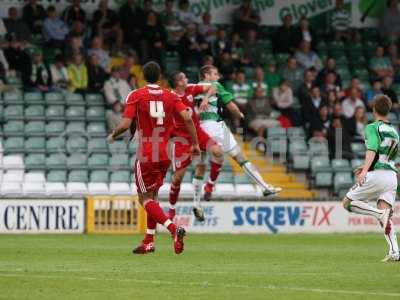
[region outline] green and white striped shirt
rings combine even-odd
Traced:
[[[370,171],[379,169],[390,170],[397,172],[395,165],[395,160],[397,156],[399,140],[399,135],[396,129],[389,123],[382,121],[377,121],[366,126],[365,133],[366,138],[365,142],[367,149],[375,152],[375,158],[370,168]]]

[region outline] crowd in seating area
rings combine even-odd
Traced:
[[[79,0],[75,0],[63,11],[52,5],[45,8],[36,0],[28,0],[23,8],[10,7],[6,18],[0,19],[0,90],[4,95],[22,90],[28,95],[37,93],[45,94],[81,95],[82,102],[101,92],[104,98],[102,110],[106,109],[107,131],[112,130],[120,120],[125,98],[130,91],[145,85],[141,65],[151,60],[159,62],[163,68],[162,86],[168,87],[168,74],[176,70],[184,71],[192,82],[198,82],[198,69],[205,64],[215,64],[222,76],[222,82],[234,95],[236,104],[246,113],[245,125],[254,136],[265,137],[276,128],[301,128],[306,140],[327,140],[331,160],[335,155],[337,129],[341,128],[342,147],[341,152],[346,159],[356,158],[352,144],[363,141],[364,128],[371,119],[371,102],[377,94],[387,94],[393,102],[392,121],[398,123],[400,87],[400,12],[396,0],[388,1],[379,28],[351,28],[351,17],[342,0],[336,0],[334,10],[330,12],[325,26],[313,26],[312,21],[304,16],[295,25],[291,14],[283,16],[282,25],[277,27],[261,25],[259,16],[249,0],[244,0],[232,14],[232,24],[214,25],[211,14],[207,11],[199,21],[190,10],[188,0],[166,0],[164,9],[160,12],[154,11],[151,0],[144,0],[141,6],[134,0],[127,0],[118,10],[110,9],[107,0],[100,0],[98,9],[91,15],[83,10]],[[13,100],[9,98],[2,108],[4,113]],[[88,114],[84,110],[73,113]],[[259,150],[266,151],[265,146],[261,145]],[[66,113],[71,112],[67,102]]]

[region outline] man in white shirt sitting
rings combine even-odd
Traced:
[[[359,97],[358,99],[358,92],[357,88],[353,87],[351,90],[351,95],[343,101],[342,105],[343,113],[346,118],[350,118],[354,116],[355,111],[357,107],[365,107],[365,106],[363,102]]]
[[[111,71],[111,77],[104,84],[104,92],[106,100],[108,104],[112,104],[118,101],[123,103],[125,99],[131,90],[129,85],[127,81],[123,79],[121,79],[120,72],[120,68],[118,67],[113,67]]]

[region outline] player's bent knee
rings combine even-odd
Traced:
[[[203,176],[206,170],[206,165],[202,163],[200,164],[198,164],[195,171],[195,175],[198,176]]]
[[[215,145],[211,147],[211,152],[214,157],[219,158],[223,157],[223,152],[222,148],[218,145]]]
[[[345,209],[349,211],[350,211],[350,207],[351,199],[350,199],[346,197],[344,197],[342,201],[342,204],[344,208]]]
[[[392,207],[389,203],[382,199],[379,199],[377,203],[377,208],[380,209],[391,209]]]

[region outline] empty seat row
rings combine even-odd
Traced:
[[[79,133],[84,134],[87,136],[107,136],[107,131],[106,126],[104,122],[93,122],[73,121],[69,122],[61,121],[51,121],[47,122],[41,121],[32,121],[26,123],[22,121],[9,121],[3,124],[3,135],[6,136],[37,135],[46,135],[50,136],[74,133]]]
[[[24,93],[12,91],[4,93],[0,99],[0,102],[3,102],[7,104],[47,104],[63,104],[97,106],[104,106],[105,102],[103,97],[101,94],[97,94],[89,93],[84,96],[80,94],[72,93],[64,93],[51,92],[43,94],[36,92],[28,92]]]
[[[43,105],[29,105],[25,107],[21,105],[8,105],[0,110],[0,119],[4,119],[5,121],[12,120],[19,120],[23,119],[30,120],[67,120],[71,121],[80,120],[97,121],[95,120],[105,121],[105,111],[104,107],[96,106],[86,108],[83,106],[74,105],[65,107],[64,105],[50,105],[46,107]]]
[[[43,170],[44,169],[93,169],[103,169],[107,168],[116,170],[125,169],[131,169],[132,161],[132,157],[126,154],[115,154],[111,156],[107,154],[93,154],[89,157],[85,154],[76,153],[69,156],[62,154],[54,153],[46,157],[44,154],[28,154],[25,159],[25,167],[30,170],[35,169]]]
[[[2,151],[7,154],[18,153],[63,153],[63,154],[80,152],[81,153],[127,153],[132,154],[136,153],[137,147],[136,143],[132,143],[127,144],[123,141],[117,141],[112,144],[108,144],[104,138],[96,138],[88,139],[84,136],[54,137],[44,138],[46,137],[26,137],[28,138],[18,137],[9,137],[2,140]]]

